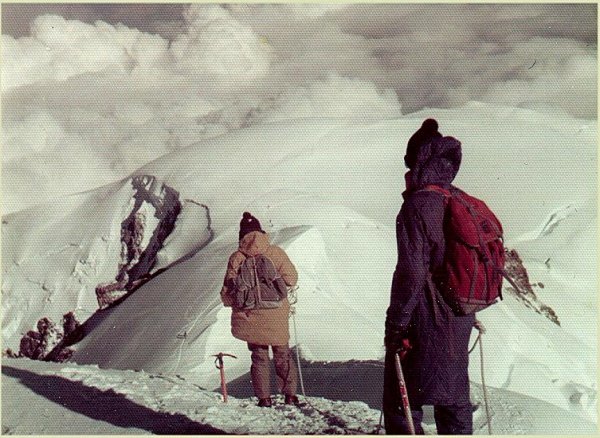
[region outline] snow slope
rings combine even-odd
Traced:
[[[404,144],[425,117],[437,117],[443,134],[456,136],[463,142],[463,166],[455,183],[487,201],[504,223],[508,247],[518,246],[533,281],[546,285],[537,295],[556,309],[562,326],[557,326],[507,294],[503,302],[479,314],[488,330],[484,338],[487,382],[490,386],[541,400],[588,422],[596,422],[596,280],[570,281],[579,272],[596,272],[596,248],[588,242],[596,236],[596,123],[525,110],[472,103],[461,109],[424,111],[397,119],[376,122],[312,119],[281,121],[232,132],[162,157],[136,171],[131,178],[151,176],[157,187],[177,190],[182,207],[174,230],[159,252],[154,274],[168,266],[116,308],[93,315],[88,324],[93,329],[77,347],[76,363],[152,373],[177,374],[207,389],[219,386],[212,355],[221,351],[235,354],[239,359],[228,363],[228,377],[235,380],[249,371],[249,354],[244,343],[230,337],[229,309],[223,308],[218,297],[228,255],[236,248],[238,222],[244,209],[257,216],[276,244],[285,248],[300,272],[295,321],[300,350],[304,359],[318,361],[377,360],[383,357],[383,324],[396,255],[393,221],[402,201]],[[120,226],[133,207],[132,178],[95,190],[63,198],[3,217],[3,283],[2,318],[4,347],[18,348],[19,337],[43,315],[56,319],[76,307],[78,315],[89,316],[95,309],[94,286],[114,278],[120,258]],[[473,382],[480,382],[478,353],[472,355],[470,374]]]

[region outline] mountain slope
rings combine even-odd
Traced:
[[[229,329],[229,310],[220,305],[219,292],[228,255],[236,248],[240,214],[247,209],[257,216],[276,244],[284,246],[300,272],[295,322],[301,354],[308,360],[379,360],[383,355],[383,323],[396,256],[393,220],[401,204],[404,142],[427,115],[439,118],[443,134],[457,136],[463,143],[464,163],[456,183],[487,202],[497,212],[506,229],[507,244],[537,245],[522,238],[548,222],[548,216],[565,204],[574,205],[575,231],[583,236],[597,217],[595,205],[588,202],[595,193],[595,144],[588,132],[590,123],[572,119],[560,120],[530,111],[492,107],[473,103],[462,109],[426,111],[395,120],[371,123],[342,120],[296,120],[251,127],[197,144],[154,161],[121,182],[3,217],[3,336],[6,347],[15,347],[21,334],[43,315],[56,319],[73,308],[86,318],[96,309],[94,290],[98,284],[115,281],[121,265],[129,263],[122,250],[123,225],[134,211],[143,211],[150,231],[160,230],[161,216],[148,193],[176,192],[181,206],[172,230],[154,250],[156,262],[146,273],[149,280],[118,306],[95,315],[89,325],[94,328],[78,346],[74,359],[80,363],[95,363],[106,367],[182,374],[208,389],[218,386],[212,355],[224,350],[240,357],[227,368],[231,379],[244,375],[249,369],[249,354],[244,343],[232,338]],[[486,377],[492,386],[505,388],[544,400],[596,421],[596,350],[568,329],[560,328],[507,295],[503,302],[479,315],[488,329],[486,359],[491,375]],[[564,278],[570,267],[535,272],[530,281],[551,285],[554,277]],[[586,240],[559,238],[563,259],[579,253]],[[596,269],[596,251],[580,258],[579,268]],[[577,286],[573,290],[581,300],[593,301],[596,290]],[[557,316],[570,328],[580,319],[567,308]],[[148,183],[137,210],[135,180]],[[473,356],[470,378],[478,382],[477,360]],[[559,294],[560,290],[545,288],[542,299]],[[531,261],[533,265],[548,252],[542,248]],[[596,326],[594,318],[584,322],[583,330]],[[559,222],[552,233],[562,230],[567,222]],[[141,239],[150,249],[152,237]],[[568,151],[577,146],[579,154]]]

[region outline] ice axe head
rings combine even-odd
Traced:
[[[219,369],[223,368],[223,357],[227,356],[228,357],[237,358],[236,356],[231,354],[221,352],[212,356],[216,357],[215,362],[217,369]]]

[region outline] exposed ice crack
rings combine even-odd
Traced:
[[[41,256],[41,257],[45,258],[49,256],[51,256],[59,254],[69,249],[74,248],[80,249],[83,247],[79,244],[75,243],[68,243],[62,247],[57,249],[52,250]]]
[[[162,248],[166,239],[174,229],[176,221],[182,207],[179,197],[179,192],[163,183],[153,176],[149,175],[141,175],[132,178],[131,184],[135,190],[133,199],[134,204],[130,213],[121,224],[121,259],[115,281],[98,285],[96,291],[100,308],[104,308],[127,294],[149,278],[157,261],[157,254]]]
[[[539,233],[539,237],[551,234],[559,224],[573,213],[577,212],[577,208],[571,204],[562,207],[553,212],[549,217]]]

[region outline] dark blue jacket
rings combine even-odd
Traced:
[[[398,260],[392,283],[390,303],[386,319],[386,331],[405,332],[411,341],[413,348],[402,362],[411,405],[433,404],[446,406],[469,403],[468,360],[468,346],[475,315],[455,316],[436,289],[431,277],[443,264],[445,245],[443,230],[444,218],[444,198],[442,194],[422,189],[427,185],[434,184],[448,188],[456,175],[460,166],[461,157],[460,142],[452,137],[436,138],[422,147],[418,154],[416,163],[407,176],[407,190],[404,194],[404,202],[397,217],[396,226]],[[383,397],[387,404],[399,405],[397,383],[392,385],[394,371],[386,362],[386,384]]]

